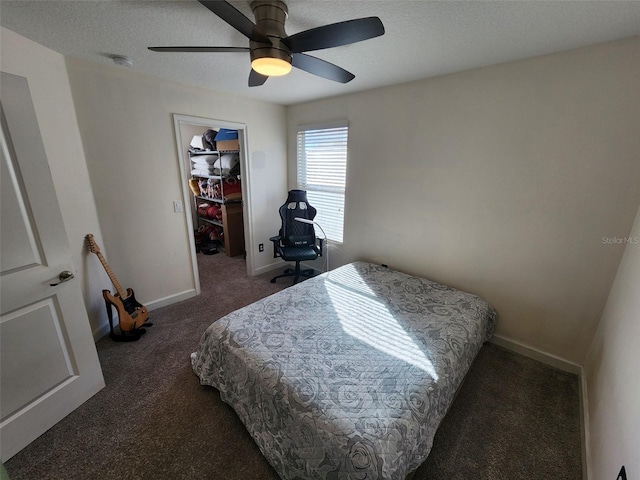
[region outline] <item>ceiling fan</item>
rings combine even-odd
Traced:
[[[164,47],[149,47],[149,50],[160,52],[250,52],[252,68],[248,83],[250,87],[263,85],[270,76],[279,76],[288,74],[292,66],[321,77],[345,84],[355,78],[353,74],[338,66],[318,58],[308,55],[304,52],[346,45],[376,37],[384,34],[384,26],[378,17],[367,17],[335,23],[311,29],[288,36],[285,32],[284,26],[288,13],[287,5],[281,0],[254,0],[251,5],[255,18],[255,24],[227,1],[217,0],[197,0],[203,5],[230,25],[250,39],[249,47],[168,46]]]

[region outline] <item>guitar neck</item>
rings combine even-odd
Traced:
[[[104,257],[101,252],[96,252],[96,254],[100,260],[106,272],[114,286],[120,298],[125,299],[127,295],[126,291],[122,288],[117,279],[115,275]]]

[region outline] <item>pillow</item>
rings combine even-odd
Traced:
[[[193,155],[192,157],[191,155],[191,160],[194,164],[205,165],[211,165],[215,164],[219,157],[216,155]]]
[[[237,153],[223,154],[214,164],[215,173],[218,175],[229,175],[231,171],[239,162],[239,157]]]

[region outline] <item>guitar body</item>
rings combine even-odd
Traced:
[[[113,295],[107,290],[103,290],[103,296],[106,302],[115,307],[118,313],[119,327],[122,332],[129,332],[140,328],[148,320],[148,312],[146,308],[136,300],[133,290],[130,288],[126,289],[127,296],[123,299],[119,294]]]

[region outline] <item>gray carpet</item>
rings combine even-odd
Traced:
[[[287,279],[279,279],[277,284],[269,283],[270,274],[247,278],[242,257],[229,258],[222,254],[209,256],[199,255],[203,293],[198,297],[151,312],[154,325],[138,343],[116,343],[107,338],[98,342],[97,347],[107,386],[79,408],[6,463],[11,480],[60,479],[214,479],[229,480],[278,479],[231,408],[220,400],[216,389],[201,386],[190,368],[189,355],[196,347],[201,334],[210,323],[227,313],[288,286]],[[578,480],[582,479],[577,377],[554,369],[491,344],[486,344],[482,349],[455,401],[437,433],[431,455],[416,473],[415,480],[433,479],[462,480],[474,479],[493,480],[503,479]]]

